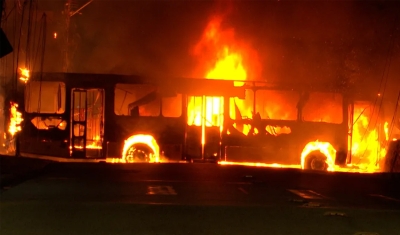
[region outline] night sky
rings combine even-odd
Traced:
[[[259,71],[249,71],[251,80],[267,80],[273,82],[318,82],[341,83],[354,85],[367,93],[377,93],[381,84],[388,80],[392,96],[396,96],[400,88],[400,1],[217,1],[191,1],[175,0],[171,1],[103,0],[95,0],[71,19],[71,37],[75,46],[70,51],[75,53],[69,71],[74,72],[98,73],[136,74],[148,76],[158,76],[201,77],[205,75],[197,69],[200,62],[192,53],[193,47],[198,43],[207,24],[212,17],[219,16],[223,19],[221,26],[223,30],[233,30],[236,41],[246,44],[257,52],[258,57],[246,60],[257,60],[261,66]],[[40,9],[51,12],[49,19],[49,33],[63,30],[63,20],[61,12],[66,1],[55,0],[39,1]],[[60,46],[63,41],[59,38],[48,41],[45,65],[45,71],[61,71]],[[82,6],[86,1],[74,1],[76,6]]]

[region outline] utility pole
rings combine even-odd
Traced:
[[[70,14],[71,10],[72,0],[67,0],[67,1],[65,5],[64,12],[63,12],[65,16],[65,33],[64,38],[65,40],[63,52],[63,72],[68,72],[69,64],[69,46],[70,48],[69,41],[70,22],[71,15],[70,17]]]
[[[4,5],[5,0],[0,0],[0,26],[1,28],[1,23],[3,15]]]
[[[87,6],[94,1],[90,0],[76,10],[72,9],[74,8],[74,1],[72,0],[67,0],[65,6],[64,10],[65,20],[65,36],[64,34],[65,41],[63,53],[63,72],[67,72],[70,67],[70,48],[72,40],[70,38],[70,29],[71,17],[78,13]]]

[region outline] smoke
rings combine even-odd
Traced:
[[[222,28],[234,28],[236,39],[246,42],[257,50],[263,73],[254,79],[278,82],[341,83],[354,86],[363,86],[363,90],[373,93],[385,67],[385,62],[388,57],[388,46],[393,41],[396,33],[394,26],[399,22],[400,3],[395,1],[274,1],[149,1],[104,1],[98,0],[93,2],[80,12],[71,18],[71,36],[74,46],[71,51],[73,55],[70,72],[135,74],[163,76],[162,75],[192,77],[198,63],[190,51],[200,39],[204,29],[211,17],[218,15],[224,18]],[[47,64],[46,69],[53,71],[58,67],[52,64],[57,58],[56,45],[60,46],[54,40],[49,43],[47,53],[54,55],[46,57]],[[63,1],[53,1],[59,7],[49,7],[51,0],[45,9],[57,9],[59,15],[63,7]],[[54,17],[53,22],[49,22],[55,30],[60,28],[62,18]],[[395,57],[400,53],[397,45],[393,52]],[[81,5],[87,1],[76,1],[76,5]]]

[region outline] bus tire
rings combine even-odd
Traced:
[[[314,152],[310,152],[305,159],[304,169],[308,170],[323,171],[327,171],[328,167],[328,165],[326,162],[327,157],[319,151],[312,151]]]
[[[138,143],[140,144],[135,144],[129,147],[127,152],[124,158],[127,163],[140,162],[151,162],[154,154],[153,150],[147,145],[146,144],[142,144]]]

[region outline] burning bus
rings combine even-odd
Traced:
[[[198,161],[246,164],[251,163],[292,166],[297,166],[306,169],[334,171],[335,166],[344,166],[351,162],[349,138],[350,131],[349,127],[353,120],[353,99],[345,89],[332,86],[278,85],[265,82],[182,78],[154,79],[135,76],[98,74],[46,73],[33,75],[30,81],[21,85],[20,92],[19,110],[23,112],[23,123],[19,136],[19,146],[21,155],[36,155],[71,159],[128,162]]]
[[[36,73],[27,82],[19,84],[17,100],[10,104],[9,133],[18,137],[16,144],[18,154],[25,156],[46,156],[55,160],[72,161],[101,161],[131,163],[138,162],[209,162],[258,166],[287,167],[326,171],[351,170],[366,172],[376,172],[385,163],[386,145],[389,136],[387,123],[378,124],[384,128],[370,127],[371,103],[355,101],[352,92],[340,86],[293,84],[271,84],[267,82],[184,78],[148,78],[136,76],[104,74]]]

